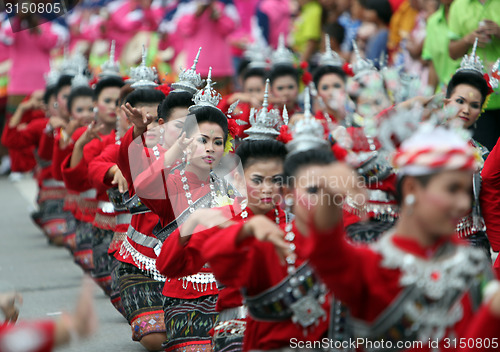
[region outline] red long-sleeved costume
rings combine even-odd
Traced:
[[[384,310],[390,306],[403,289],[400,283],[403,272],[398,268],[387,268],[382,263],[383,255],[365,246],[355,247],[349,244],[344,238],[342,229],[338,227],[338,232],[329,235],[313,232],[314,247],[311,256],[311,263],[327,286],[332,290],[332,294],[348,306],[353,317],[369,323],[374,322]],[[453,332],[448,337],[479,338],[491,338],[499,336],[500,317],[493,316],[486,305],[481,306],[477,312],[473,312],[471,304],[470,294],[466,293],[460,300],[463,310],[463,316],[452,328]],[[429,258],[447,241],[453,241],[457,245],[465,245],[453,235],[448,238],[443,238],[431,247],[422,247],[417,241],[401,237],[396,234],[390,240],[399,249],[423,259]],[[475,348],[461,349],[461,351],[477,351],[481,349]],[[428,345],[424,342],[422,351],[430,350]]]
[[[207,262],[203,249],[204,243],[207,241],[219,231],[218,227],[208,229],[198,226],[195,230],[187,243],[183,245],[180,242],[180,233],[179,228],[175,231],[164,241],[161,253],[158,257],[156,263],[157,269],[164,275],[170,278],[177,278],[195,274],[199,272]],[[225,309],[237,307],[242,305],[242,299],[239,287],[224,287],[219,293],[216,308],[217,312]],[[241,218],[241,211],[236,209],[232,206],[226,206],[220,209],[228,219],[235,221],[244,222],[251,218],[253,214],[249,208],[247,208],[248,217],[244,219]],[[265,215],[274,222],[276,216],[274,208]],[[167,282],[164,288],[164,294],[171,296],[171,290]],[[286,220],[284,212],[280,210],[279,215],[280,223],[284,223]]]
[[[273,245],[268,242],[261,242],[253,237],[247,238],[242,241],[237,240],[244,223],[239,223],[228,228],[221,230],[204,242],[203,251],[217,279],[224,284],[231,287],[245,288],[248,296],[254,296],[276,285],[288,276],[287,265],[281,262]],[[297,338],[297,341],[318,341],[327,334],[328,320],[323,321],[305,336],[302,327],[293,323],[291,319],[278,322],[269,322],[257,321],[248,317],[244,340],[244,351],[257,349],[264,350],[289,347],[291,338]],[[310,241],[300,233],[294,224],[293,231],[295,235],[294,243],[296,247],[296,267],[300,266],[307,258],[310,251]],[[322,307],[329,312],[328,302]],[[280,226],[284,228],[285,224],[281,222]]]

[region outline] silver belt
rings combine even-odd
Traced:
[[[135,229],[130,225],[127,231],[127,237],[131,240],[137,244],[153,249],[155,249],[155,248],[158,243],[159,242],[157,238],[145,235]]]
[[[92,199],[96,198],[97,196],[97,190],[93,188],[86,191],[82,192],[79,194],[81,198]]]
[[[246,306],[242,304],[242,306],[231,308],[226,309],[221,312],[220,311],[218,322],[222,322],[237,319],[244,319],[246,318],[248,314],[248,310]]]
[[[55,188],[63,188],[65,187],[65,183],[63,181],[59,181],[54,179],[46,179],[48,180],[44,180],[42,184],[43,184],[44,187]]]
[[[129,213],[121,213],[116,215],[116,223],[117,225],[126,224],[130,224],[132,215]]]
[[[372,190],[368,189],[367,192],[369,201],[382,202],[388,202],[395,201],[395,198],[387,192],[380,190]]]
[[[105,213],[109,214],[113,214],[114,212],[114,207],[112,203],[110,202],[103,201],[99,201],[98,204],[98,208]]]

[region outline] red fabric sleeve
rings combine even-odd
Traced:
[[[167,221],[174,218],[172,206],[168,196],[167,183],[168,175],[172,168],[164,166],[164,159],[160,158],[155,163],[140,174],[135,181],[135,191],[145,205],[153,212],[158,215],[163,226],[167,225]]]
[[[498,350],[500,331],[500,317],[493,315],[489,307],[489,304],[483,304],[481,307],[471,320],[466,331],[466,335],[461,337],[466,339],[464,340],[473,339],[476,341],[471,347],[467,346],[467,348],[460,348],[460,351],[468,351],[473,352]],[[490,342],[497,341],[497,347],[491,348],[495,345],[489,344],[486,349],[486,339]],[[482,345],[482,349],[477,342],[477,341],[481,341]]]
[[[366,287],[363,279],[366,275],[365,271],[367,259],[374,256],[373,252],[367,248],[356,248],[351,245],[345,240],[344,235],[343,224],[341,223],[331,231],[327,233],[321,233],[311,228],[311,236],[313,240],[313,245],[310,257],[310,261],[324,282],[332,292],[334,296],[345,303],[350,307],[357,307],[362,302],[363,294],[368,291]],[[377,270],[378,265],[374,265],[371,270]]]
[[[43,119],[38,119],[34,120],[28,124],[26,128],[22,129],[18,129],[17,127],[12,128],[8,126],[8,124],[5,125],[2,135],[1,143],[8,148],[24,148],[28,146],[33,146],[38,147],[40,140],[42,134],[49,120],[45,118]]]
[[[55,327],[56,323],[50,320],[39,320],[41,321],[25,322],[21,322],[15,325],[6,324],[0,325],[0,352],[22,351],[41,352],[49,352],[53,350],[54,346]]]
[[[78,192],[84,192],[92,187],[87,177],[88,171],[88,165],[83,157],[80,162],[75,167],[71,168],[69,167],[71,159],[71,153],[64,160],[61,166],[62,177],[65,183],[66,187],[70,190]]]
[[[68,155],[64,160],[62,166],[62,171],[63,179],[68,189],[79,192],[83,192],[93,187],[88,177],[88,163],[99,155],[102,150],[103,144],[106,140],[100,141],[99,139],[95,139],[84,146],[83,152],[83,156],[79,163],[73,168],[69,167],[71,159],[71,155]]]
[[[54,132],[49,132],[51,133],[42,133],[37,153],[40,159],[41,159],[45,161],[50,161],[52,160],[54,145],[55,138],[54,136]]]
[[[206,262],[206,258],[203,254],[203,243],[218,230],[213,228],[207,229],[202,229],[197,227],[188,242],[184,245],[180,244],[180,233],[179,228],[175,231],[164,241],[161,252],[156,261],[156,266],[160,273],[170,278],[177,278],[196,274],[200,271]]]
[[[59,145],[61,136],[59,133],[55,138],[52,157],[52,173],[53,177],[57,180],[63,180],[62,171],[61,171],[64,160],[70,155],[71,155],[74,147],[74,142],[79,139],[82,134],[87,130],[87,127],[81,127],[76,130],[71,137],[71,140],[65,148],[61,149]]]
[[[133,140],[133,126],[125,134],[121,139],[117,162],[117,164],[128,183],[129,189],[133,188],[133,183],[132,174],[130,169],[129,154],[129,148]]]
[[[242,222],[221,230],[209,238],[205,243],[203,247],[203,252],[218,280],[227,286],[234,287],[246,287],[252,268],[250,257],[250,248],[256,240],[254,237],[247,238],[238,244],[236,239],[244,224]]]
[[[140,173],[152,165],[151,161],[155,159],[149,158],[146,160],[149,151],[145,146],[142,136],[136,139],[141,142],[139,143],[133,140],[133,128],[130,128],[123,137],[122,137],[117,159],[117,164],[128,184],[129,190],[132,195],[135,191],[134,182]]]
[[[110,188],[115,186],[111,184],[112,180],[111,178],[106,178],[105,176],[109,169],[115,165],[118,158],[119,146],[115,144],[109,145],[102,151],[100,155],[90,161],[88,167],[88,175],[90,182],[94,188]]]
[[[482,183],[480,197],[481,210],[487,229],[487,236],[494,251],[499,253],[500,249],[500,138],[497,143],[487,158],[481,173]]]

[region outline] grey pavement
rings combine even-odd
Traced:
[[[74,263],[70,254],[66,249],[50,246],[41,231],[33,224],[29,215],[33,207],[36,194],[36,184],[32,177],[13,183],[5,177],[0,178],[0,292],[13,287],[22,294],[24,301],[21,307],[20,320],[56,318],[61,311],[72,311],[75,304],[83,274],[81,269]],[[141,352],[147,351],[138,343],[132,341],[130,327],[124,318],[116,311],[102,291],[96,285],[95,290],[95,306],[99,319],[98,332],[88,340],[59,349],[58,351],[73,352],[107,351],[116,352],[120,351]]]

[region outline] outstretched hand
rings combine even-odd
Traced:
[[[16,303],[22,303],[22,297],[19,293],[15,292],[6,293],[0,294],[0,308],[5,318],[5,322],[16,322],[19,315],[19,310]]]
[[[331,229],[341,221],[343,204],[345,200],[348,196],[360,206],[364,203],[366,196],[365,190],[361,184],[359,176],[351,167],[344,163],[336,162],[324,168],[324,173],[320,179],[319,190],[321,198],[318,206],[314,212],[313,219],[315,228],[320,231],[326,231]]]
[[[80,137],[84,143],[85,144],[89,143],[92,140],[97,138],[101,141],[103,140],[100,136],[100,132],[103,130],[104,126],[103,124],[97,125],[97,124],[94,120],[93,122],[89,124],[87,130],[83,133],[81,137]]]
[[[242,238],[253,236],[258,240],[262,242],[269,242],[273,244],[280,259],[283,263],[286,256],[290,254],[290,244],[284,240],[285,233],[275,222],[263,215],[256,215],[247,222],[245,224],[242,229]]]
[[[125,113],[131,122],[139,129],[145,131],[148,125],[154,121],[154,116],[150,115],[149,112],[145,112],[143,109],[139,109],[131,106],[130,103],[125,103],[127,104],[120,106]]]
[[[120,193],[125,193],[128,189],[128,185],[127,181],[123,175],[120,169],[117,167],[114,173],[113,179],[111,183],[114,185],[117,185],[118,189]]]
[[[209,209],[199,209],[194,212],[180,228],[180,239],[181,243],[187,242],[197,226],[203,226],[208,229],[216,226],[220,228],[225,228],[235,223],[231,220],[226,216],[225,216],[222,210],[215,208]]]

